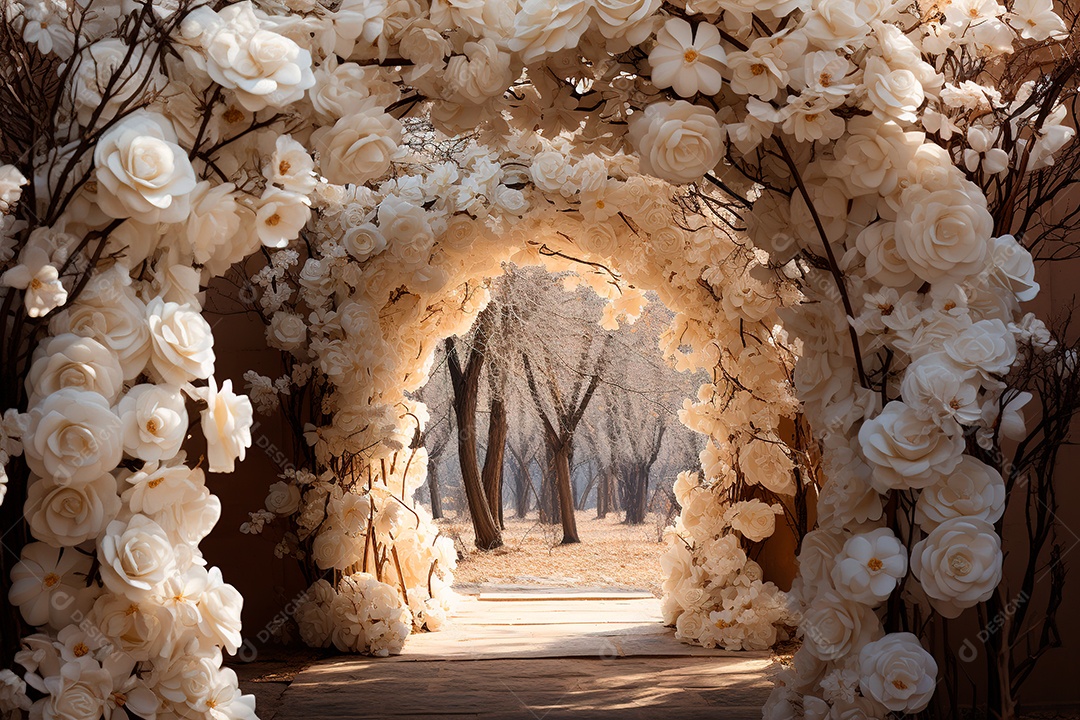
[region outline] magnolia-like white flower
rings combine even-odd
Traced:
[[[650,104],[641,115],[634,114],[630,122],[629,137],[640,155],[642,171],[677,184],[685,184],[697,181],[719,163],[723,154],[723,131],[715,114],[706,108],[680,100]]]
[[[171,385],[180,386],[196,378],[203,379],[209,377],[213,370],[215,360],[212,330],[197,308],[173,302],[168,302],[158,296],[146,306],[147,324],[149,328],[152,349],[151,364],[158,376]]]
[[[318,151],[319,165],[323,175],[332,183],[360,185],[380,177],[386,173],[402,136],[402,127],[398,121],[380,108],[373,107],[341,118],[331,128],[318,130],[312,138],[312,143]]]
[[[963,610],[988,599],[1001,580],[1003,559],[1000,538],[990,523],[980,518],[955,517],[942,522],[928,536],[913,547],[911,555],[911,568],[936,610],[944,617],[951,618],[959,616]]]
[[[848,539],[836,561],[831,573],[834,587],[839,594],[847,598],[873,607],[879,604],[889,596],[907,572],[908,562],[906,548],[889,528],[880,528],[866,533],[856,535]]]
[[[30,543],[22,549],[19,562],[12,568],[8,600],[18,607],[23,618],[29,625],[36,626],[50,625],[57,628],[69,621],[73,610],[87,611],[97,588],[87,587],[87,576],[91,569],[92,561],[90,557],[71,548],[60,549],[44,543]]]
[[[136,602],[146,599],[158,590],[176,568],[176,560],[171,540],[159,524],[142,514],[136,514],[126,521],[118,520],[109,523],[104,534],[98,541],[97,556],[100,563],[102,579],[107,589]]]
[[[94,152],[95,178],[97,182],[96,200],[101,211],[113,218],[131,218],[141,223],[178,222],[186,218],[190,207],[189,196],[196,186],[196,178],[186,151],[177,144],[177,136],[169,120],[160,114],[138,111],[121,120],[98,140]]]
[[[984,195],[975,186],[966,186],[933,191],[914,187],[904,191],[895,227],[895,239],[897,251],[919,278],[929,282],[936,282],[949,278],[955,280],[964,278],[982,270],[993,232],[993,219],[987,209]]]
[[[1059,38],[1067,35],[1067,28],[1063,19],[1055,13],[1052,0],[1015,0],[1011,6],[1011,11],[1007,17],[1007,22],[1020,33],[1023,38],[1036,41],[1042,41],[1052,38]]]
[[[836,660],[860,651],[866,644],[880,638],[883,632],[881,623],[871,607],[860,602],[842,598],[834,592],[828,591],[813,600],[800,625],[804,646],[814,656],[824,661]]]
[[[233,91],[245,109],[254,112],[269,108],[281,108],[302,98],[306,90],[314,85],[311,53],[288,38],[271,30],[271,23],[260,20],[252,3],[245,0],[227,6],[216,13],[208,7],[199,8],[187,16],[181,26],[182,34],[201,48],[204,55],[187,54],[187,59],[203,70],[218,84]]]
[[[66,302],[68,294],[60,279],[59,270],[52,262],[47,251],[39,245],[27,245],[20,255],[20,263],[0,275],[0,285],[17,289],[24,290],[24,303],[29,317],[42,317]]]
[[[122,458],[122,436],[119,418],[111,410],[108,400],[97,393],[73,388],[64,388],[49,395],[30,412],[30,424],[23,441],[27,464],[35,474],[66,484],[88,482],[115,468]]]
[[[177,388],[164,385],[142,384],[134,387],[123,397],[117,407],[122,426],[124,450],[130,455],[149,462],[170,458],[178,453],[187,432],[188,418],[183,396]]]
[[[246,455],[246,448],[251,447],[251,429],[253,422],[253,409],[247,396],[234,394],[231,380],[225,380],[219,389],[215,379],[211,377],[206,387],[189,389],[189,394],[206,402],[207,406],[201,413],[202,430],[207,442],[207,452],[210,472],[233,472],[237,458],[242,461]]]
[[[922,529],[929,532],[947,520],[961,517],[981,519],[993,524],[1003,515],[1006,496],[1006,490],[1003,478],[997,470],[969,455],[965,455],[959,466],[952,472],[944,476],[937,482],[923,489],[917,502],[915,518]]]
[[[720,32],[714,25],[703,21],[694,28],[686,21],[680,18],[670,18],[657,34],[656,43],[649,55],[652,82],[659,88],[671,87],[681,97],[690,97],[700,92],[709,95],[718,93],[722,84],[721,72],[726,58],[726,53],[720,43]]]
[[[891,401],[876,418],[863,422],[858,434],[862,451],[873,468],[872,483],[877,490],[883,493],[895,488],[922,488],[938,480],[941,476],[954,470],[961,461],[965,446],[963,434],[955,421],[947,420],[940,425],[921,419],[913,409],[901,401]]]
[[[314,172],[314,162],[305,147],[288,135],[279,135],[276,141],[274,153],[270,156],[263,169],[263,173],[268,182],[275,184],[287,191],[307,195],[315,189],[317,182]]]
[[[28,373],[26,384],[31,406],[35,405],[40,399],[63,388],[69,388],[91,391],[101,395],[111,402],[117,398],[123,386],[123,371],[115,354],[96,340],[71,333],[65,333],[44,340],[35,352],[35,358]]]
[[[51,479],[37,479],[29,487],[24,513],[35,537],[55,547],[75,546],[87,541],[96,539],[117,515],[121,507],[115,478],[110,473],[104,473],[91,480],[72,484],[57,482]]]
[[[929,703],[937,683],[936,679],[938,668],[933,656],[923,648],[916,636],[910,633],[891,633],[880,639],[866,645],[859,654],[859,686],[862,693],[891,711],[901,713],[916,713],[924,709]]]
[[[982,409],[979,403],[979,384],[974,370],[957,365],[946,353],[937,352],[922,356],[907,367],[901,386],[901,393],[905,403],[922,419],[942,422],[951,419],[963,425],[972,425],[981,418]]]
[[[256,233],[263,245],[272,248],[285,248],[291,240],[295,239],[311,217],[310,200],[304,195],[271,187],[262,194],[256,214]]]

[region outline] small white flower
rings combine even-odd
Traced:
[[[20,264],[6,271],[0,278],[0,285],[24,290],[24,303],[29,317],[41,317],[67,302],[68,294],[59,277],[59,269],[51,263],[48,251],[38,245],[28,245],[20,255]]]

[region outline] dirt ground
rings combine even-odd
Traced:
[[[613,588],[643,590],[659,596],[661,583],[660,556],[665,546],[659,539],[659,522],[651,515],[642,526],[623,525],[614,513],[602,520],[596,519],[594,510],[577,512],[577,524],[581,544],[561,545],[561,526],[541,524],[535,514],[523,519],[507,517],[503,548],[486,552],[476,550],[471,524],[466,516],[451,517],[437,521],[443,534],[453,538],[460,555],[454,583],[464,589],[478,584],[499,585],[543,585],[586,588]]]

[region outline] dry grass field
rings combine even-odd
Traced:
[[[577,523],[581,544],[560,546],[561,526],[541,524],[535,514],[523,519],[507,517],[503,548],[483,553],[475,548],[471,524],[465,515],[438,520],[442,534],[454,538],[459,554],[459,564],[455,575],[456,585],[540,585],[589,588],[612,588],[644,590],[659,596],[662,579],[659,560],[665,545],[657,539],[659,525],[655,516],[650,516],[644,525],[625,526],[614,513],[602,520],[595,518],[595,510],[578,512]]]

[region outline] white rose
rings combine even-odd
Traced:
[[[975,322],[944,342],[943,348],[946,355],[961,368],[977,371],[984,375],[1006,375],[1016,358],[1017,350],[1015,336],[1000,319],[988,319]]]
[[[247,448],[251,446],[251,427],[253,423],[253,411],[249,398],[244,395],[238,395],[233,392],[231,380],[225,380],[219,389],[215,379],[211,377],[207,386],[195,389],[194,396],[204,400],[208,406],[201,414],[202,429],[207,443],[207,451],[210,472],[233,472],[236,459],[244,460]]]
[[[909,263],[912,271],[920,278],[930,283],[948,279],[962,279],[983,270],[993,229],[993,219],[987,209],[985,197],[980,189],[966,183],[961,187],[931,191],[917,186],[903,191],[895,228],[895,241],[898,254]]]
[[[435,239],[426,212],[423,208],[395,195],[390,195],[379,205],[378,219],[380,230],[389,242],[390,252],[408,266],[417,266],[427,262]]]
[[[629,136],[641,159],[641,168],[645,172],[677,184],[686,184],[697,181],[719,163],[724,152],[723,131],[715,114],[706,108],[680,101],[651,103],[642,114],[635,114],[630,121]]]
[[[892,401],[874,418],[863,423],[858,435],[862,451],[873,468],[872,483],[877,490],[883,493],[895,488],[921,488],[933,483],[942,475],[953,471],[961,461],[965,445],[963,434],[959,426],[951,419],[940,425],[920,419],[915,411],[901,401]]]
[[[1026,302],[1035,298],[1041,288],[1035,278],[1035,268],[1031,254],[1010,235],[1004,235],[991,241],[990,257],[992,270],[991,277],[999,286],[1011,290],[1019,302]]]
[[[769,505],[759,500],[754,499],[733,504],[728,513],[730,526],[752,542],[757,542],[763,540],[772,535],[775,529],[775,515],[783,512],[779,504]]]
[[[149,327],[152,347],[151,364],[157,374],[167,383],[178,386],[197,378],[208,378],[213,371],[215,359],[212,330],[197,308],[166,301],[160,297],[150,301],[146,308],[147,323]]]
[[[152,599],[134,601],[123,595],[106,593],[97,599],[88,619],[101,629],[101,633],[134,660],[150,660],[170,651],[169,638],[173,620],[167,609]]]
[[[869,57],[866,62],[864,73],[864,83],[867,93],[867,102],[874,114],[884,120],[896,120],[914,124],[918,119],[917,111],[924,101],[925,93],[922,83],[911,69],[903,68],[891,68],[886,61],[878,57]]]
[[[115,354],[120,362],[125,380],[135,379],[143,370],[151,354],[150,332],[147,326],[145,306],[129,285],[130,280],[121,269],[100,274],[93,279],[74,304],[57,315],[50,324],[50,330],[54,336],[69,332],[96,340]]]
[[[510,50],[520,54],[525,64],[530,64],[547,55],[576,46],[589,25],[589,3],[560,0],[524,0],[514,19],[513,31],[508,44]]]
[[[958,517],[943,521],[928,536],[913,547],[911,555],[911,568],[935,608],[943,617],[952,618],[959,616],[963,610],[988,599],[1001,580],[1003,559],[1000,538],[990,523],[980,518]]]
[[[77,389],[65,388],[51,394],[30,412],[30,424],[24,439],[24,452],[28,466],[37,475],[66,483],[88,482],[115,468],[122,458],[122,434],[119,418],[111,411],[107,399],[96,393]]]
[[[170,458],[178,453],[186,435],[188,426],[188,417],[183,397],[178,388],[162,385],[143,384],[132,387],[116,407],[122,426],[124,450],[130,455],[149,462]]]
[[[307,646],[315,648],[324,648],[331,646],[331,634],[333,630],[333,618],[329,608],[337,594],[332,585],[324,579],[319,579],[310,587],[305,595],[305,600],[297,610],[296,619],[301,638]]]
[[[387,247],[387,241],[377,226],[369,222],[347,228],[342,243],[355,260],[362,262],[370,257],[379,253]]]
[[[872,608],[865,604],[842,598],[830,590],[813,600],[800,625],[804,645],[811,654],[823,661],[838,660],[859,651],[868,643],[880,638],[883,631],[880,621]]]
[[[114,688],[112,673],[93,660],[78,662],[66,662],[61,665],[59,674],[44,678],[44,684],[47,695],[36,703],[30,715],[51,720],[98,720],[106,711],[106,705],[111,699]]]
[[[291,351],[303,347],[307,337],[307,326],[303,318],[296,314],[283,311],[276,311],[272,317],[266,332],[268,343],[273,347],[287,351]]]
[[[500,51],[494,39],[484,38],[474,42],[468,42],[463,46],[462,55],[456,55],[450,58],[443,76],[448,86],[455,94],[452,100],[480,104],[492,98],[499,97],[505,93],[515,79],[510,54]]]
[[[197,17],[193,12],[184,22],[181,29],[186,36],[197,32],[197,41],[205,53],[205,58],[188,57],[203,69],[218,84],[234,91],[239,101],[247,110],[255,112],[268,108],[281,108],[302,98],[306,90],[314,85],[311,53],[284,36],[266,28],[257,15],[253,3],[245,1],[226,6],[212,18],[205,11]]]
[[[1003,478],[997,470],[969,455],[965,455],[957,468],[934,484],[923,489],[917,502],[915,518],[921,528],[928,532],[947,520],[960,517],[975,518],[994,523],[1003,515],[1006,496],[1006,490]]]
[[[153,83],[146,83],[147,76],[153,69],[153,63],[147,60],[140,46],[134,46],[118,38],[105,38],[90,45],[74,61],[72,93],[79,123],[88,127],[94,114],[101,108],[98,122],[103,123],[113,118],[121,106],[135,98],[136,94],[153,88]]]
[[[210,275],[220,275],[230,266],[252,253],[257,248],[257,240],[253,231],[252,211],[237,202],[235,187],[231,182],[214,186],[204,180],[197,185],[191,196],[191,209],[183,228],[183,233],[193,250],[195,263],[203,265]]]
[[[916,713],[924,709],[929,703],[937,683],[936,679],[938,668],[933,656],[924,649],[915,635],[910,633],[892,633],[865,646],[859,655],[860,689],[864,694],[892,711],[900,713]]]
[[[386,173],[402,136],[402,126],[398,121],[380,108],[374,107],[340,118],[332,127],[318,130],[311,139],[319,154],[319,162],[322,173],[330,183],[359,185],[377,179]]]
[[[908,562],[906,548],[889,528],[879,528],[866,533],[856,535],[848,539],[838,557],[831,573],[834,586],[839,594],[851,600],[874,607],[887,599],[899,582],[907,574]]]
[[[28,184],[28,180],[15,165],[0,165],[0,215],[8,213],[21,197],[23,186]]]
[[[99,539],[97,555],[100,562],[102,579],[107,589],[135,601],[139,601],[158,591],[167,578],[175,571],[175,556],[170,538],[158,524],[144,515],[135,514],[126,522],[119,520],[109,523],[104,536]]]
[[[309,93],[309,98],[315,111],[323,118],[332,123],[345,116],[360,112],[371,105],[370,88],[379,82],[377,72],[378,68],[361,66],[350,62],[339,63],[333,55],[316,71],[316,85]]]
[[[279,481],[271,485],[265,501],[265,505],[268,511],[284,516],[290,515],[298,509],[302,494],[297,486],[283,481]]]
[[[127,116],[102,136],[95,146],[94,158],[98,208],[112,218],[131,218],[142,223],[177,222],[185,219],[189,211],[189,196],[196,185],[195,174],[185,150],[177,144],[177,138],[169,120],[163,116],[142,111],[138,111]]]
[[[777,441],[759,439],[748,442],[739,449],[739,466],[745,475],[748,483],[761,485],[775,493],[783,495],[794,495],[796,490],[793,472],[794,466],[790,459]]]
[[[35,405],[40,399],[63,388],[86,390],[98,393],[111,402],[119,395],[123,385],[123,371],[115,354],[96,340],[71,333],[66,333],[45,339],[37,348],[26,382],[30,406]]]
[[[97,538],[117,515],[121,507],[115,478],[110,473],[104,473],[91,480],[74,484],[64,484],[45,479],[38,479],[30,485],[24,512],[34,537],[54,547],[72,547]]]
[[[595,0],[591,7],[598,28],[605,38],[612,39],[625,37],[630,44],[637,45],[644,41],[654,26],[652,20],[661,4],[661,0]]]

